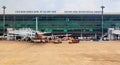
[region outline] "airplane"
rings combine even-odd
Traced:
[[[49,32],[42,32],[33,30],[30,28],[21,28],[17,30],[8,30],[7,37],[8,41],[10,39],[17,39],[26,40],[31,39],[32,40],[36,38],[36,33],[37,35],[37,36],[43,38],[45,33],[46,34]]]
[[[7,37],[8,35],[8,39],[12,39],[13,37],[20,38],[24,40],[27,38],[34,39],[35,37],[35,33],[37,33],[33,30],[29,28],[21,28],[17,30],[8,30]]]

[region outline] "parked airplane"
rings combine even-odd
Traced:
[[[46,34],[48,32],[43,32],[35,31],[30,28],[21,28],[17,30],[8,30],[7,37],[8,41],[10,39],[16,39],[20,38],[22,40],[30,39],[34,39],[36,36],[36,34],[43,36],[43,34]]]

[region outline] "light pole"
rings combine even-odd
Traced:
[[[4,35],[5,33],[5,23],[6,25],[5,20],[5,12],[6,6],[1,7],[3,8],[3,27],[4,25],[3,30]]]
[[[102,37],[101,37],[103,41],[104,28],[104,17],[103,13],[104,15],[104,10],[105,6],[101,6],[102,12],[101,16],[102,20]]]

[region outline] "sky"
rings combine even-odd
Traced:
[[[101,7],[102,3],[105,7],[104,12],[120,12],[120,0],[102,0],[104,1],[100,0],[0,0],[0,8],[1,6],[0,10],[0,14],[2,14],[2,10],[3,12],[2,6],[6,5],[4,6],[8,7],[6,9],[6,13],[14,13],[16,11],[20,10],[24,11],[25,10],[30,11],[28,10],[32,11],[39,10],[39,11],[42,10],[46,11],[48,10],[53,11],[51,10],[58,11],[101,11],[100,5]]]

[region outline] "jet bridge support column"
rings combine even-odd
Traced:
[[[108,31],[108,38],[109,40],[113,40],[114,39],[114,35],[112,33],[114,29],[115,28],[109,28]]]
[[[118,35],[118,40],[120,40],[120,35]]]

